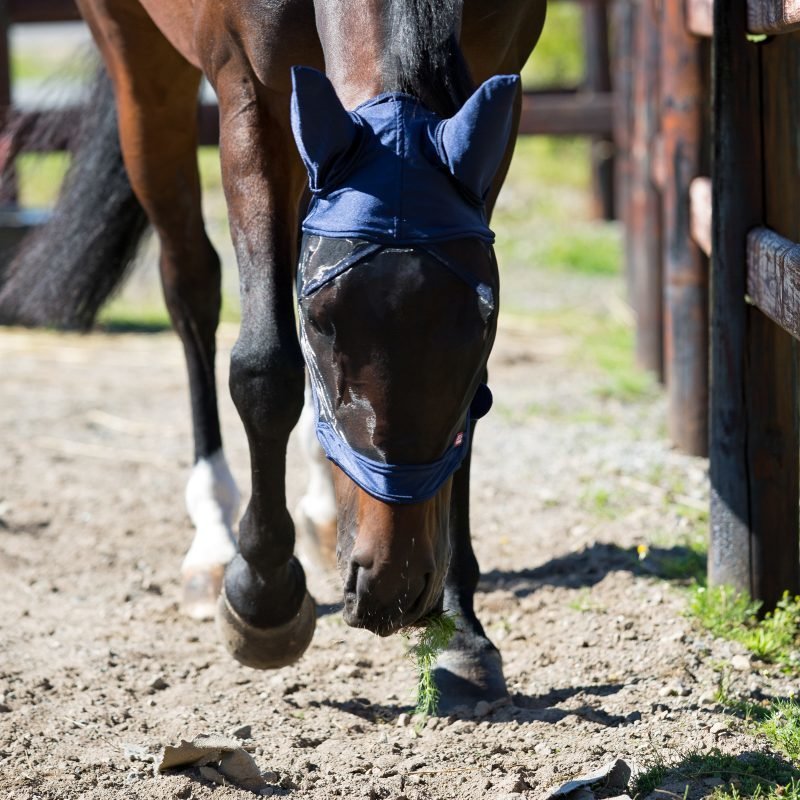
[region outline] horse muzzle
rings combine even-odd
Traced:
[[[379,575],[352,562],[344,590],[344,601],[343,616],[347,624],[353,627],[363,628],[382,636],[387,636],[417,621],[431,611],[441,591],[436,592],[436,583],[432,571],[409,580],[402,573],[392,577],[385,572]]]

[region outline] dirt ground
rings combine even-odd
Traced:
[[[405,723],[413,702],[414,672],[401,636],[384,640],[345,626],[336,608],[338,588],[319,576],[311,584],[322,609],[314,642],[299,664],[271,674],[235,665],[216,640],[213,625],[184,619],[177,608],[179,564],[192,532],[183,507],[183,489],[190,465],[189,420],[182,353],[172,334],[97,334],[86,338],[22,331],[0,331],[0,797],[12,800],[143,798],[249,798],[246,790],[209,783],[194,770],[154,776],[151,758],[162,747],[204,733],[238,732],[276,795],[300,798],[538,798],[557,785],[621,756],[635,769],[697,749],[744,753],[760,746],[715,704],[714,691],[724,674],[730,691],[749,696],[792,693],[792,682],[745,659],[736,647],[697,631],[684,615],[685,593],[651,573],[635,554],[638,544],[669,552],[686,522],[665,499],[668,486],[680,485],[681,504],[702,508],[706,497],[706,463],[673,452],[663,437],[663,399],[628,404],[596,393],[596,375],[565,367],[565,343],[525,325],[502,325],[490,372],[497,405],[478,429],[473,475],[475,545],[484,573],[477,601],[481,618],[502,652],[513,704],[429,720],[423,728]],[[247,490],[247,452],[236,414],[222,387],[226,450],[241,488]],[[293,443],[289,463],[290,509],[302,492],[305,468]],[[224,328],[218,371],[224,377],[235,330]],[[711,793],[712,787],[693,785],[689,798]]]

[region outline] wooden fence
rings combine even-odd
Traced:
[[[733,585],[772,606],[785,590],[796,594],[800,586],[800,552],[798,548],[798,512],[799,458],[796,338],[800,337],[800,249],[800,142],[800,0],[716,0],[714,11],[714,92],[711,313],[711,542],[708,573],[713,582]],[[769,35],[765,41],[752,41],[752,33]]]
[[[574,0],[582,5],[584,26],[583,34],[587,67],[584,83],[576,87],[560,87],[539,91],[529,91],[524,94],[520,133],[524,135],[578,135],[591,137],[596,144],[593,150],[593,177],[596,214],[610,220],[614,215],[614,199],[613,122],[615,102],[611,84],[608,26],[606,0]],[[8,31],[10,24],[71,21],[81,19],[73,0],[0,0],[0,111],[10,108],[12,99]],[[34,146],[39,151],[63,149],[67,137],[56,132],[69,132],[79,112],[77,108],[55,112],[63,117],[63,123],[50,127],[55,133],[51,140],[38,139]],[[201,144],[217,144],[219,135],[218,114],[216,105],[203,105],[199,108],[200,122],[199,130]],[[0,170],[3,165],[3,149],[10,158],[32,146],[19,135],[19,145],[8,143],[0,149]],[[37,112],[32,112],[28,120],[19,124],[20,134],[36,120]],[[0,197],[0,201],[13,199],[13,188],[10,196]]]
[[[690,234],[693,217],[688,213],[692,181],[708,170],[707,111],[709,98],[708,45],[702,38],[710,26],[699,3],[655,0],[621,0],[617,26],[617,80],[623,127],[617,129],[619,159],[623,161],[620,178],[620,214],[626,229],[625,251],[630,301],[636,315],[636,354],[639,365],[654,372],[666,385],[668,400],[668,427],[670,438],[681,450],[701,456],[708,453],[708,352],[707,257]]]

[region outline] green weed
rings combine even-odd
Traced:
[[[800,760],[800,704],[794,700],[778,700],[773,702],[767,710],[765,718],[759,722],[758,727],[759,732],[763,733],[772,744],[794,761]]]
[[[670,794],[680,796],[676,789],[682,786],[683,796],[688,796],[692,788],[713,777],[723,783],[714,789],[712,796],[718,800],[725,798],[766,798],[780,797],[800,800],[798,794],[800,773],[790,764],[779,757],[764,753],[754,752],[736,756],[723,753],[716,749],[708,753],[696,752],[682,755],[670,762],[659,755],[651,765],[637,775],[629,788],[630,795],[634,797],[644,797],[664,785],[670,785]]]
[[[453,615],[442,613],[427,617],[420,626],[405,634],[410,644],[408,655],[414,663],[417,671],[417,694],[415,714],[420,717],[428,717],[436,714],[438,710],[439,692],[433,677],[433,668],[439,655],[449,644],[456,631],[456,619]],[[411,645],[411,635],[416,636],[416,641]]]
[[[689,604],[689,613],[704,627],[716,636],[739,642],[757,657],[765,661],[783,664],[788,667],[796,667],[798,662],[798,650],[800,646],[800,597],[792,597],[786,593],[775,609],[759,619],[760,602],[752,601],[746,594],[736,592],[733,588],[725,586],[707,587],[699,586],[693,591]]]

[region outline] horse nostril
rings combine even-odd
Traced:
[[[371,570],[374,562],[374,558],[371,552],[357,548],[354,548],[351,554],[351,561],[354,568],[360,568],[367,571]]]

